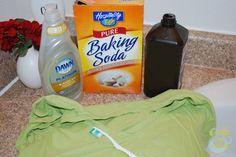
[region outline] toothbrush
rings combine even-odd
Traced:
[[[113,145],[116,149],[121,151],[125,153],[130,157],[137,157],[137,156],[125,148],[120,145],[110,136],[105,132],[98,128],[94,127],[93,127],[90,132],[91,134],[99,138],[100,138],[104,135],[106,137],[111,141]]]

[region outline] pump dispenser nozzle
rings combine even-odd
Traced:
[[[57,21],[61,19],[62,19],[62,17],[57,7],[57,4],[53,3],[48,3],[50,4],[46,4],[46,11],[44,15],[44,19],[47,21]]]

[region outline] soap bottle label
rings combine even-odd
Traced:
[[[50,36],[58,36],[63,34],[67,31],[67,27],[65,23],[61,23],[61,24],[54,26],[49,26],[47,29],[47,34]]]
[[[64,96],[67,96],[78,91],[80,88],[81,84],[80,82],[81,78],[80,78],[78,65],[72,53],[67,54],[56,59],[58,62],[54,63],[52,67],[50,77],[50,83],[53,90],[57,93]]]

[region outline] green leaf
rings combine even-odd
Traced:
[[[30,39],[26,42],[25,46],[28,48],[32,46],[32,39]]]
[[[18,18],[15,20],[18,20],[20,22],[26,21],[24,19]]]
[[[24,37],[25,39],[24,35],[23,35],[19,33],[17,33],[17,37],[18,37],[20,41],[24,41]]]
[[[28,48],[29,47],[27,47],[24,45],[22,46],[15,51],[17,52],[14,53],[16,56],[23,57],[27,54]]]

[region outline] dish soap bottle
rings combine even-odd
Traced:
[[[176,18],[174,14],[165,14],[161,22],[153,26],[153,27],[149,32],[146,37],[145,58],[144,81],[144,91],[145,95],[149,97],[153,97],[169,89],[176,89],[181,86],[181,82],[183,66],[182,65],[184,56],[183,51],[185,45],[188,39],[188,30],[176,22]]]
[[[82,95],[82,79],[81,64],[78,52],[78,50],[74,44],[71,39],[66,25],[63,18],[60,13],[55,4],[46,4],[46,11],[44,15],[43,29],[39,57],[39,67],[40,77],[42,82],[42,86],[45,94],[58,94],[67,97],[75,99],[80,99]]]

